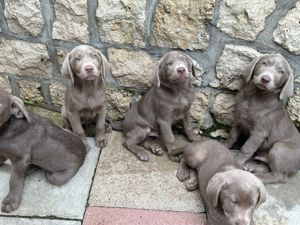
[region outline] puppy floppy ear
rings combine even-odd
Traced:
[[[256,206],[257,209],[262,203],[266,201],[266,199],[267,193],[263,185],[260,185],[258,188],[259,195],[258,200]]]
[[[152,83],[158,87],[159,89],[160,85],[160,82],[159,71],[161,63],[161,60],[157,61],[159,62],[156,62],[152,71],[152,73],[151,73],[153,78]]]
[[[267,193],[265,188],[263,184],[258,178],[253,175],[255,177],[258,191],[259,194],[257,202],[255,208],[258,208],[262,203],[266,201]]]
[[[74,75],[71,68],[70,61],[70,52],[66,57],[62,65],[61,72],[64,76],[70,79],[72,84],[74,85]]]
[[[219,173],[215,175],[209,180],[206,190],[206,194],[210,202],[212,203],[213,207],[217,207],[218,203],[218,201],[221,190],[225,185],[226,184],[223,173]]]
[[[23,102],[20,98],[11,95],[11,115],[13,115],[17,118],[21,118],[25,117],[28,122],[30,123],[30,121],[29,117],[28,112]]]
[[[193,63],[193,59],[189,56],[186,55],[186,56],[188,60],[189,71],[193,73],[191,74],[196,78],[197,78],[196,75],[195,64]]]
[[[97,50],[99,55],[100,55],[101,61],[101,73],[104,78],[108,72],[109,74],[110,66],[110,65],[106,57],[102,54],[100,50]]]
[[[293,94],[294,89],[293,85],[294,81],[294,75],[293,71],[289,65],[288,63],[289,73],[289,77],[282,89],[279,96],[279,99],[282,100],[292,96]]]
[[[247,84],[250,80],[251,80],[252,76],[253,73],[256,66],[256,65],[261,58],[262,57],[258,57],[254,59],[253,59],[244,69],[242,72],[242,76],[243,76]]]

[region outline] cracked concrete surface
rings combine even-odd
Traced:
[[[123,136],[120,132],[114,132],[108,135],[110,144],[102,150],[98,162],[99,150],[95,146],[89,153],[83,166],[73,179],[67,185],[60,187],[53,186],[47,183],[41,171],[35,173],[26,178],[22,202],[20,208],[14,212],[9,214],[0,213],[0,225],[7,225],[79,225],[82,221],[86,225],[95,224],[112,225],[117,220],[119,225],[131,220],[128,216],[123,218],[120,216],[126,213],[136,219],[136,225],[141,221],[139,214],[150,221],[151,216],[156,215],[160,217],[157,221],[166,221],[176,212],[185,217],[182,221],[195,221],[189,225],[201,225],[205,224],[204,208],[197,191],[191,192],[186,191],[184,185],[177,180],[176,175],[178,164],[170,161],[165,153],[162,157],[149,154],[150,162],[141,162],[131,153],[122,146]],[[255,213],[255,220],[257,225],[299,225],[300,217],[300,172],[289,179],[287,184],[266,185],[268,196],[267,200]],[[0,170],[0,200],[4,198],[8,190],[8,181],[10,173],[10,164],[5,164]],[[114,207],[119,214],[110,219],[108,215],[102,220],[101,219],[106,212],[114,214]],[[182,145],[187,141],[182,137],[177,135],[178,145]],[[193,219],[197,213],[201,213],[201,221]],[[89,141],[94,147],[94,140],[90,137]],[[86,209],[91,213],[84,214]],[[152,222],[148,224],[160,224]],[[111,221],[106,223],[101,221]]]

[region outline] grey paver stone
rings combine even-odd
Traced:
[[[184,184],[177,179],[176,175],[178,164],[170,161],[165,153],[163,156],[154,156],[149,152],[150,162],[143,162],[139,160],[131,153],[122,146],[123,135],[117,132],[109,148],[105,148],[101,154],[96,173],[89,202],[90,206],[121,207],[130,208],[163,210],[182,211],[203,212],[204,208],[200,199],[197,191],[191,192],[186,191]],[[182,138],[179,138],[178,144],[182,145]]]
[[[100,150],[93,146],[88,154],[83,165],[77,173],[67,184],[60,187],[49,184],[46,180],[42,171],[38,171],[26,177],[21,204],[17,210],[8,215],[27,216],[40,216],[38,217],[52,216],[60,218],[75,219],[83,219],[83,217],[92,181]],[[8,181],[9,179],[11,166],[7,163],[0,168],[0,200],[2,201],[8,192]],[[89,143],[94,146],[94,138],[88,138]]]

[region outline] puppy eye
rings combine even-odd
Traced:
[[[173,61],[169,61],[167,64],[171,66],[172,64],[173,66]]]
[[[98,56],[95,54],[93,54],[93,57],[96,58]]]
[[[282,74],[284,74],[284,71],[282,70],[279,72]]]
[[[82,60],[78,57],[74,59],[77,61],[78,61]]]
[[[262,62],[263,65],[267,65],[267,62],[265,61]]]
[[[237,204],[238,202],[238,201],[234,199],[232,200],[231,201],[232,204]]]

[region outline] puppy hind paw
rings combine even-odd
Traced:
[[[163,155],[163,150],[161,148],[157,147],[152,147],[151,150],[152,153],[156,155],[161,156]]]
[[[15,210],[19,207],[20,203],[20,199],[9,196],[7,196],[7,198],[6,196],[2,202],[1,211],[7,213],[9,213]]]
[[[149,161],[149,157],[147,153],[145,152],[140,151],[142,152],[137,152],[136,155],[141,161]]]

